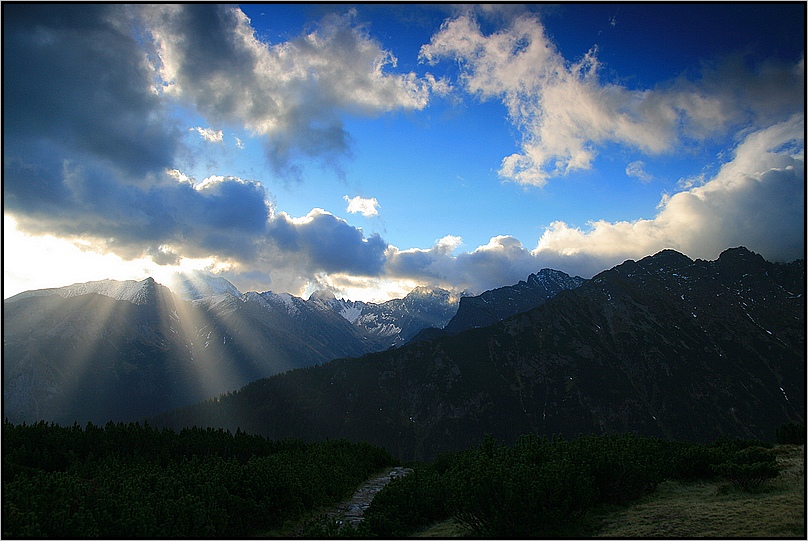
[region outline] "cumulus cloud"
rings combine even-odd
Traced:
[[[290,265],[300,273],[314,274],[316,272],[344,272],[360,275],[378,275],[382,270],[387,243],[376,233],[366,238],[362,230],[349,225],[346,221],[320,209],[313,209],[303,218],[293,218],[282,212],[268,224],[268,236],[280,255],[295,264]]]
[[[159,183],[148,188],[116,182],[107,169],[91,164],[53,164],[49,167],[32,167],[17,161],[9,161],[4,164],[6,198],[4,210],[15,216],[19,228],[33,234],[49,233],[65,238],[91,240],[99,251],[111,251],[128,260],[152,255],[156,261],[168,263],[179,257],[204,257],[215,255],[222,258],[253,259],[270,215],[270,209],[265,190],[257,183],[229,177],[203,182],[196,186],[191,182],[179,181],[167,174],[161,175]],[[53,185],[54,194],[50,197],[25,197],[26,187]]]
[[[747,121],[760,128],[782,120],[802,108],[804,100],[804,58],[795,66],[767,62],[750,69],[745,58],[732,58],[719,65],[706,68],[697,82],[683,77],[655,88],[633,89],[603,80],[596,46],[578,61],[567,62],[546,34],[540,20],[530,15],[520,15],[505,29],[485,36],[473,12],[468,12],[448,20],[421,50],[421,59],[433,63],[444,59],[458,61],[461,67],[460,83],[465,90],[483,99],[499,99],[508,108],[510,120],[522,133],[521,152],[503,158],[499,172],[502,178],[526,185],[542,186],[553,176],[591,168],[599,148],[608,143],[615,143],[652,155],[672,151],[688,141],[697,141],[725,133],[728,128]]]
[[[478,247],[472,251],[453,255],[453,251],[460,245],[461,239],[455,236],[448,236],[438,240],[430,249],[414,249],[400,250],[392,245],[387,252],[386,273],[389,278],[407,278],[425,283],[435,284],[448,289],[458,291],[466,290],[477,293],[524,279],[531,273],[540,269],[539,262],[522,244],[518,239],[510,236],[498,236],[491,238],[488,244]]]
[[[131,19],[125,6],[100,4],[78,6],[43,4],[18,4],[3,7],[4,158],[21,158],[23,154],[36,154],[31,161],[35,163],[42,157],[70,155],[74,160],[97,159],[112,165],[126,180],[143,182],[171,165],[181,140],[181,132],[176,124],[166,119],[164,105],[152,88],[152,74],[146,54],[127,26]]]
[[[350,213],[359,213],[366,217],[378,216],[378,210],[379,204],[376,198],[364,198],[357,196],[350,198],[346,194],[344,198],[348,203],[346,211]]]
[[[387,248],[386,277],[436,284],[458,291],[466,288],[477,293],[517,281],[542,268],[552,268],[587,278],[629,259],[638,259],[667,248],[673,248],[693,258],[715,259],[726,248],[743,245],[772,261],[788,261],[804,257],[805,189],[804,154],[804,121],[802,115],[795,115],[788,120],[749,134],[735,149],[733,159],[722,166],[716,174],[701,184],[664,197],[654,218],[612,222],[602,220],[592,222],[585,228],[572,227],[562,221],[555,221],[544,231],[535,248],[529,250],[518,239],[508,236],[495,236],[486,244],[466,253],[452,254],[459,241],[438,240],[431,248],[400,250],[394,246]]]
[[[201,114],[215,122],[237,124],[265,138],[268,157],[277,171],[295,170],[291,160],[296,155],[320,158],[327,162],[349,152],[350,139],[341,118],[346,114],[373,116],[390,111],[421,109],[427,105],[431,81],[419,80],[414,73],[394,74],[387,72],[398,63],[394,55],[370,37],[362,26],[355,24],[356,12],[326,17],[313,31],[291,41],[270,45],[257,39],[247,17],[235,6],[196,4],[192,5],[144,6],[141,13],[156,44],[157,66],[165,92],[192,103]]]
[[[656,216],[650,219],[615,222],[598,221],[591,223],[588,230],[573,228],[562,222],[555,222],[545,231],[533,253],[540,258],[549,257],[560,266],[579,268],[588,274],[615,264],[627,258],[638,258],[665,248],[674,248],[692,257],[711,259],[728,247],[743,245],[771,260],[785,261],[804,257],[804,199],[805,195],[804,148],[804,118],[796,114],[788,120],[749,134],[736,148],[733,159],[722,166],[716,175],[702,184],[663,198]]]
[[[327,19],[305,36],[270,46],[257,40],[246,17],[236,7],[200,5],[156,6],[95,5],[85,6],[27,4],[4,7],[4,213],[14,218],[19,230],[32,234],[48,234],[127,259],[150,258],[160,265],[174,265],[184,258],[214,258],[236,275],[250,281],[272,269],[272,283],[299,287],[318,273],[344,273],[366,277],[380,274],[387,244],[379,235],[371,235],[318,208],[299,219],[275,210],[271,196],[259,182],[226,175],[210,175],[200,181],[182,172],[190,151],[183,143],[189,128],[208,142],[223,143],[223,131],[204,126],[182,127],[176,109],[188,105],[212,125],[244,127],[263,138],[280,165],[295,149],[307,155],[343,150],[348,137],[341,125],[342,114],[374,115],[395,110],[425,107],[429,82],[417,81],[413,74],[389,74],[396,60],[355,23],[353,15]],[[379,203],[359,198],[355,202],[364,213],[374,211]]]

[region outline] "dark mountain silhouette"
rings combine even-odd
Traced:
[[[805,260],[784,264],[773,264],[741,247],[723,252],[716,261],[692,260],[671,249],[606,270],[577,288],[563,291],[538,307],[495,324],[354,359],[343,359],[257,381],[230,395],[163,415],[151,421],[166,426],[203,425],[245,430],[273,438],[298,437],[307,439],[346,438],[383,445],[402,458],[424,458],[477,443],[487,432],[506,442],[523,433],[575,435],[616,431],[705,442],[722,435],[773,439],[777,428],[787,421],[805,422]]]
[[[551,269],[542,269],[539,273],[530,275],[526,281],[521,281],[514,285],[493,289],[476,296],[465,296],[460,299],[457,312],[444,328],[429,327],[422,330],[414,337],[413,341],[425,340],[458,333],[470,329],[488,326],[516,314],[524,312],[539,306],[562,291],[576,288],[586,281],[578,276],[572,277],[563,272]]]

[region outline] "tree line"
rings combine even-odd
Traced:
[[[2,536],[11,538],[40,537],[164,538],[169,537],[228,538],[264,535],[345,499],[372,474],[398,462],[385,448],[335,439],[314,443],[291,439],[275,441],[240,431],[194,427],[177,432],[134,423],[62,427],[44,422],[16,425],[5,421],[2,430]],[[621,434],[580,436],[574,439],[525,435],[509,446],[487,435],[477,447],[440,455],[434,461],[410,463],[412,474],[392,481],[375,498],[358,527],[329,524],[325,518],[308,522],[307,536],[402,537],[450,516],[478,536],[496,538],[587,537],[585,516],[601,504],[626,504],[652,492],[663,480],[725,479],[741,490],[752,491],[779,473],[771,442],[722,438],[709,445]],[[805,425],[787,424],[777,431],[779,443],[805,443]]]
[[[2,537],[49,537],[154,538],[177,537],[210,538],[250,537],[275,529],[311,510],[349,497],[358,485],[373,473],[395,463],[388,451],[370,445],[339,440],[310,443],[294,440],[272,441],[238,431],[234,434],[222,430],[191,428],[177,433],[134,423],[63,427],[43,422],[25,426],[3,422],[3,488]]]
[[[622,434],[581,436],[573,440],[527,435],[520,437],[514,445],[504,445],[488,435],[478,446],[465,451],[442,455],[433,462],[414,464],[411,475],[393,481],[376,496],[358,527],[340,530],[339,535],[388,538],[406,536],[430,524],[452,518],[477,536],[488,538],[530,538],[589,537],[594,533],[585,518],[596,506],[628,503],[652,492],[663,480],[725,479],[740,489],[750,491],[780,474],[771,442],[722,438],[711,444],[699,444]]]

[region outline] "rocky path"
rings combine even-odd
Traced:
[[[336,521],[354,526],[358,525],[364,518],[364,512],[370,505],[373,499],[378,492],[394,478],[402,477],[411,472],[410,468],[399,466],[391,469],[380,475],[369,480],[358,489],[350,500],[343,502],[327,513],[328,516]]]

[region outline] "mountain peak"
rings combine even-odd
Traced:
[[[563,290],[575,289],[586,281],[579,277],[572,277],[561,271],[545,268],[512,286],[507,286],[487,291],[479,295],[461,298],[457,312],[444,329],[448,334],[455,334],[467,329],[491,325],[505,318],[537,307]]]
[[[734,279],[742,278],[743,276],[755,273],[761,269],[765,268],[768,264],[762,256],[749,250],[744,247],[736,247],[724,251],[720,255],[715,264],[719,271],[723,274]]]
[[[151,276],[139,281],[131,280],[121,281],[108,279],[74,284],[67,286],[28,291],[21,293],[10,298],[5,301],[16,301],[27,297],[56,295],[66,298],[89,294],[97,294],[109,297],[114,299],[127,301],[133,304],[146,304],[152,299],[158,286],[162,287]]]
[[[650,269],[665,271],[673,271],[678,270],[693,264],[693,260],[678,251],[671,249],[665,249],[655,254],[641,259],[638,263],[641,266]]]
[[[315,300],[323,302],[327,302],[331,301],[336,300],[336,295],[332,291],[328,290],[316,290],[310,295],[309,300]]]
[[[197,300],[202,298],[227,293],[239,298],[242,294],[234,285],[222,276],[203,271],[191,271],[193,272],[176,273],[172,276],[169,287],[176,295],[185,300]]]
[[[758,266],[765,263],[764,258],[760,255],[747,249],[741,245],[740,247],[731,248],[724,251],[719,255],[718,262],[724,264],[728,263],[735,264],[743,263]]]

